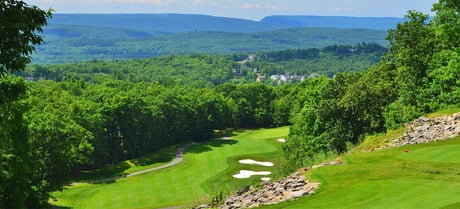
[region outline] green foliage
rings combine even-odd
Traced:
[[[105,31],[101,28],[96,29],[92,28],[85,29],[77,28],[63,28],[75,34],[96,32],[109,35],[99,38],[97,34],[81,35],[77,37],[61,38],[57,39],[53,37],[46,38],[46,43],[37,48],[37,53],[33,53],[33,63],[38,64],[65,63],[98,60],[120,60],[146,58],[170,55],[184,55],[196,53],[221,54],[247,53],[305,48],[321,48],[332,45],[350,45],[364,42],[369,43],[376,43],[383,46],[389,44],[385,40],[386,31],[380,30],[352,29],[318,28],[294,28],[288,29],[246,33],[201,31],[188,32],[141,38],[137,37],[126,39],[123,31]]]
[[[458,35],[458,31],[460,31],[460,5],[459,1],[455,0],[440,0],[439,2],[434,4],[432,10],[436,12],[436,16],[434,18],[433,23],[437,29],[437,33],[436,34],[441,43],[441,47],[445,49],[449,49],[456,48],[460,47],[460,39]]]
[[[401,126],[406,122],[410,121],[411,119],[415,118],[421,114],[421,111],[415,106],[402,104],[404,103],[398,100],[394,102],[385,107],[384,113],[385,119],[385,126],[388,130],[395,129]]]
[[[260,52],[252,54],[215,55],[197,54],[178,56],[173,55],[155,58],[118,61],[92,61],[68,64],[48,65],[30,65],[26,71],[18,74],[30,80],[47,79],[58,81],[73,79],[95,83],[99,83],[114,79],[132,82],[158,82],[164,85],[185,85],[197,87],[212,87],[228,82],[236,84],[243,83],[253,83],[258,77],[266,78],[262,82],[273,85],[299,82],[306,77],[313,77],[319,75],[326,75],[331,77],[338,72],[350,71],[357,72],[363,71],[379,62],[380,57],[387,49],[374,43],[362,43],[355,45],[337,45],[320,49],[302,49],[267,52]],[[289,77],[286,81],[274,80],[269,77],[283,75]]]
[[[6,74],[24,70],[26,66],[31,61],[30,55],[35,49],[35,45],[42,43],[44,39],[36,32],[41,32],[43,27],[47,22],[47,18],[51,17],[51,11],[45,11],[35,6],[31,6],[23,1],[11,0],[0,1],[0,56],[0,145],[0,208],[47,208],[48,191],[40,187],[40,183],[36,181],[37,176],[30,174],[34,172],[33,162],[31,162],[33,158],[30,154],[32,149],[28,141],[29,134],[23,114],[28,108],[24,101],[27,88],[23,79],[12,77]]]
[[[355,74],[348,73],[337,74],[320,93],[316,103],[304,103],[302,110],[294,117],[291,133],[292,143],[287,143],[285,149],[287,158],[293,160],[289,163],[297,166],[305,164],[305,159],[312,158],[317,153],[334,150],[340,153],[347,150],[347,144],[357,144],[367,135],[401,127],[405,123],[425,113],[433,111],[450,106],[459,106],[459,74],[458,45],[456,41],[459,35],[453,32],[458,24],[458,1],[441,1],[433,7],[440,14],[429,20],[427,15],[414,11],[409,11],[406,16],[407,21],[397,25],[396,29],[390,30],[387,39],[390,43],[388,53],[384,56],[379,65],[374,67],[363,73]],[[329,47],[322,50],[336,51],[338,53],[347,53],[346,47]]]
[[[40,204],[40,202],[35,202],[33,196],[37,194],[32,189],[31,176],[27,174],[32,171],[29,163],[30,158],[28,154],[30,150],[27,140],[27,129],[24,121],[23,114],[27,107],[23,101],[26,94],[26,88],[23,79],[8,76],[0,77],[0,91],[7,93],[5,97],[2,96],[0,103],[0,192],[0,208],[28,208],[27,202],[32,202]],[[10,98],[8,94],[14,94]]]
[[[449,50],[445,50],[438,54],[437,54],[432,64],[432,71],[428,73],[428,78],[430,81],[428,88],[424,90],[423,94],[424,101],[430,110],[434,110],[442,108],[447,104],[460,104],[460,56],[458,52]]]
[[[365,70],[378,63],[383,54],[387,51],[386,48],[374,43],[362,43],[355,45],[335,45],[329,46],[319,49],[294,49],[270,52],[262,52],[256,53],[256,61],[246,63],[246,66],[251,69],[258,69],[262,75],[269,77],[272,75],[285,75],[283,74],[306,76],[314,77],[316,75],[325,75],[330,77],[339,72],[359,72]],[[267,78],[269,84],[272,80]]]
[[[27,64],[31,62],[30,55],[35,49],[34,45],[40,44],[44,41],[41,36],[36,32],[42,32],[42,27],[47,24],[47,19],[51,17],[51,11],[45,11],[35,6],[31,6],[23,1],[13,0],[0,1],[0,26],[2,29],[0,32],[0,55],[0,76],[2,76],[6,73],[24,70]]]

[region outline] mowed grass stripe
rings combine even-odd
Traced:
[[[451,145],[449,146],[437,147],[420,149],[414,150],[412,151],[408,149],[408,152],[400,155],[399,157],[403,159],[420,160],[422,161],[437,162],[460,163],[460,145]]]
[[[178,165],[153,172],[118,180],[114,183],[98,184],[85,184],[69,187],[62,192],[53,193],[58,199],[57,205],[71,207],[77,209],[84,209],[99,208],[112,209],[129,208],[133,209],[150,208],[160,208],[164,207],[191,204],[198,200],[206,199],[223,190],[227,191],[237,189],[248,183],[260,181],[260,176],[245,180],[235,179],[230,176],[243,165],[238,164],[237,159],[251,157],[267,160],[278,160],[282,155],[281,144],[275,140],[288,134],[288,127],[274,129],[252,130],[237,133],[231,140],[213,140],[208,143],[195,145],[185,151],[183,161]],[[219,179],[214,179],[215,176],[226,176],[225,186]],[[210,187],[211,184],[220,184],[220,187]]]

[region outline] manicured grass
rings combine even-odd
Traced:
[[[62,192],[53,193],[58,199],[55,205],[71,207],[77,209],[83,208],[88,209],[92,208],[119,209],[124,208],[137,209],[158,208],[181,205],[189,205],[201,200],[207,201],[211,197],[219,192],[227,193],[240,188],[248,184],[253,184],[260,181],[260,176],[247,179],[235,179],[230,176],[240,169],[264,170],[273,171],[275,176],[283,170],[278,166],[266,167],[254,165],[242,165],[238,163],[238,159],[249,158],[265,161],[272,161],[277,165],[282,155],[281,144],[275,140],[288,134],[289,127],[281,127],[283,128],[271,129],[253,130],[236,133],[231,140],[213,140],[207,143],[195,145],[186,150],[183,161],[178,165],[153,172],[131,177],[126,179],[120,179],[115,182],[98,184],[80,184],[68,187]]]
[[[86,181],[99,180],[113,177],[131,173],[138,171],[156,167],[166,164],[174,158],[179,145],[174,145],[176,146],[171,146],[150,154],[139,158],[124,161],[115,165],[108,166],[98,170],[88,172],[84,171],[78,177],[74,178],[74,181]]]
[[[262,207],[266,208],[402,208],[406,209],[415,208],[457,208],[460,204],[460,137],[446,141],[393,148],[369,153],[357,152],[342,157],[346,164],[342,165],[320,168],[307,173],[308,179],[322,183],[319,190],[313,195],[277,205]]]
[[[417,160],[433,162],[441,162],[456,163],[460,164],[460,145],[449,145],[451,146],[432,147],[420,149],[413,150],[407,149],[408,151],[407,153],[401,154],[398,156],[403,159],[416,160]]]

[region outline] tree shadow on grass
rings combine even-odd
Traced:
[[[173,160],[176,154],[178,148],[179,147],[175,146],[173,147],[161,150],[149,155],[139,158],[130,161],[136,165],[141,166],[145,166],[150,165],[156,163],[164,163],[169,162]]]
[[[237,140],[229,139],[214,139],[204,142],[202,142],[186,149],[184,153],[190,153],[197,154],[205,152],[212,151],[214,147],[215,148],[222,147],[228,145],[233,145],[239,142]]]
[[[173,147],[166,148],[145,156],[131,160],[125,161],[114,165],[110,165],[106,167],[97,170],[89,171],[83,171],[78,178],[78,181],[94,184],[105,184],[114,183],[118,179],[125,178],[127,175],[126,170],[131,168],[131,164],[138,166],[146,166],[151,165],[157,163],[165,163],[169,162],[173,160],[176,154],[178,146],[171,146]]]
[[[58,205],[49,204],[51,205],[51,209],[71,209],[74,207],[60,206],[56,206]]]
[[[450,205],[445,206],[439,209],[456,209],[460,208],[460,202],[455,203]]]
[[[76,181],[80,181],[90,183],[97,182],[98,179],[104,179],[116,176],[120,176],[121,178],[124,174],[124,171],[131,167],[130,166],[127,162],[123,162],[118,164],[105,167],[104,168],[92,171],[82,171]]]

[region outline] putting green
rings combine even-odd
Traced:
[[[414,150],[412,151],[409,146],[408,150],[407,148],[407,153],[403,153],[398,156],[403,159],[416,160],[434,162],[460,163],[460,145],[445,145],[443,146],[426,148]]]
[[[118,180],[112,183],[92,184],[80,184],[68,187],[62,192],[52,193],[59,200],[54,204],[64,207],[71,207],[75,209],[89,209],[94,208],[115,209],[128,208],[132,209],[151,208],[159,208],[173,206],[194,204],[201,200],[208,201],[212,195],[222,191],[226,192],[240,188],[247,184],[251,184],[260,181],[260,177],[252,177],[248,179],[236,179],[231,177],[237,170],[250,168],[257,171],[257,165],[241,165],[237,160],[248,158],[279,163],[282,153],[281,144],[275,140],[288,134],[289,127],[281,127],[283,128],[245,131],[238,133],[229,140],[213,140],[207,143],[193,146],[185,151],[183,161],[178,165],[153,172]],[[279,167],[275,166],[271,168],[262,167],[274,173],[279,173]],[[221,175],[225,180],[214,178]]]

